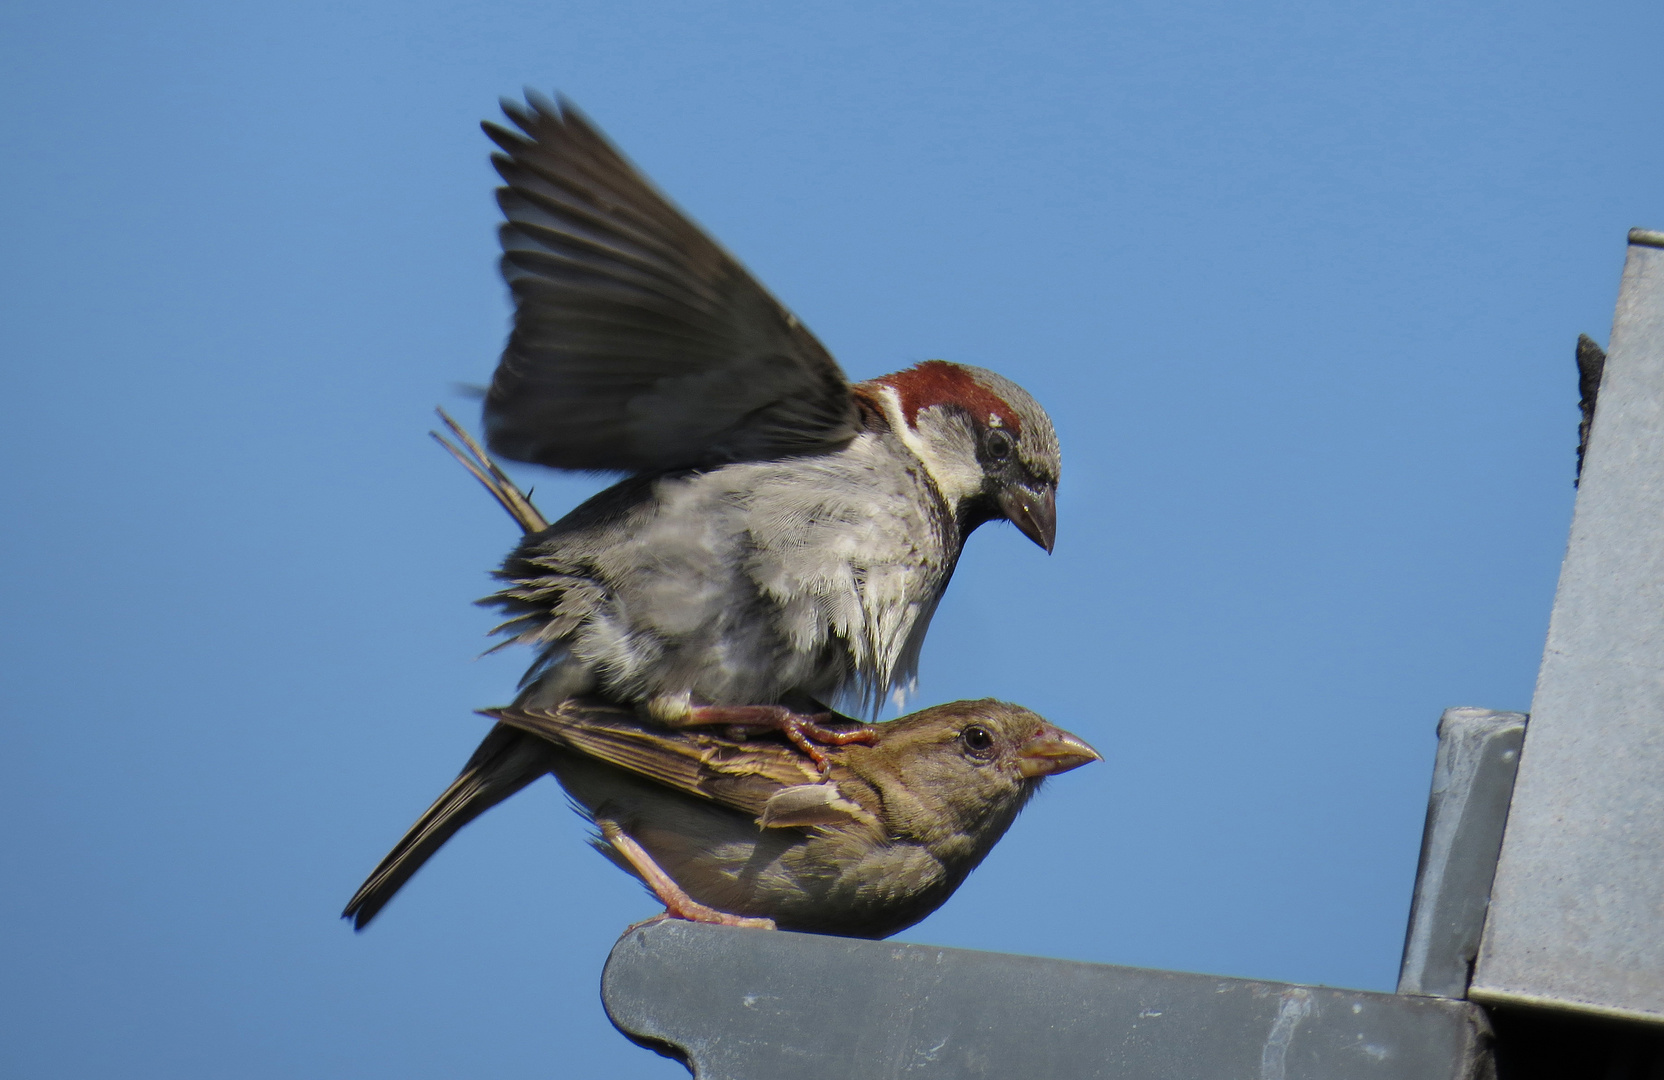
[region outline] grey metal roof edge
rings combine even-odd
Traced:
[[[1489,1018],[1477,1004],[1460,1000],[1145,969],[956,948],[665,922],[628,932],[612,949],[602,979],[602,1000],[611,1022],[631,1040],[684,1063],[699,1080],[899,1080],[900,1075],[960,1079],[1016,1076],[1160,1080],[1366,1080],[1489,1080],[1494,1077]]]

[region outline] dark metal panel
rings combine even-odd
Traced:
[[[1581,484],[1471,994],[1478,1001],[1545,1005],[1664,1022],[1664,250],[1656,233],[1632,235]]]
[[[1526,714],[1471,708],[1451,708],[1440,717],[1438,747],[1413,901],[1398,988],[1399,993],[1465,997],[1479,946],[1527,720]]]
[[[677,1049],[701,1080],[856,1080],[871,1078],[1140,1078],[1144,1080],[1456,1080],[1489,1076],[1488,1029],[1481,1010],[1465,1002],[1216,977],[922,946],[667,922],[628,933],[614,948],[603,977],[603,998],[614,1024],[635,1040]]]

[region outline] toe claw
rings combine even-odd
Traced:
[[[831,761],[821,746],[843,746],[855,743],[872,744],[876,739],[876,733],[864,725],[849,729],[827,727],[836,717],[831,713],[799,714],[783,706],[694,706],[674,722],[674,726],[725,725],[731,737],[741,731],[761,729],[777,731],[814,762],[824,778],[830,775]]]

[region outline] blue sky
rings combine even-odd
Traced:
[[[856,378],[938,356],[1000,369],[1049,406],[1065,448],[1058,551],[1049,559],[1007,526],[974,537],[925,650],[920,701],[994,695],[1025,703],[1097,744],[1108,760],[1056,781],[952,902],[903,940],[1387,990],[1395,978],[1441,708],[1528,708],[1571,506],[1578,332],[1606,340],[1628,226],[1664,227],[1664,72],[1642,45],[1664,37],[1657,3],[668,4],[51,4],[14,0],[0,12],[0,347],[8,391],[0,476],[0,701],[0,860],[1,1073],[23,1076],[678,1076],[681,1067],[625,1043],[597,1003],[599,969],[619,928],[656,910],[639,888],[590,852],[551,782],[512,800],[461,834],[363,936],[334,917],[363,876],[458,767],[485,728],[470,710],[509,699],[523,655],[477,659],[491,616],[472,607],[515,529],[426,437],[434,404],[471,408],[452,388],[489,377],[509,313],[494,267],[492,176],[477,123],[523,86],[564,91],[811,326]],[[562,513],[599,482],[526,472],[546,513]]]

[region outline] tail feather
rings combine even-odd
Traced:
[[[549,770],[559,750],[549,742],[500,723],[484,739],[457,778],[425,812],[369,876],[345,908],[341,917],[352,920],[355,930],[362,930],[420,867],[461,828],[488,809],[524,788]]]
[[[343,911],[343,918],[352,920],[355,930],[362,930],[420,867],[461,828],[488,809],[527,786],[550,768],[555,750],[549,743],[500,723],[484,739],[457,778],[428,809],[370,875]],[[441,408],[437,414],[466,449],[458,448],[436,432],[430,432],[496,499],[527,534],[548,528],[546,519],[470,435]]]

